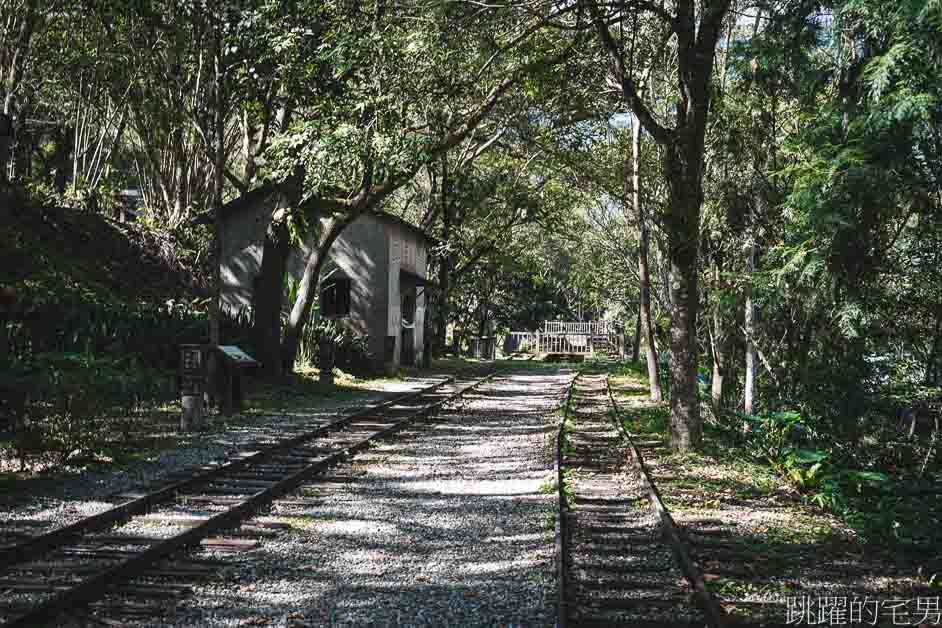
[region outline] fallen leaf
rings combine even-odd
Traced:
[[[716,574],[706,573],[702,575],[705,582],[712,582],[717,581],[722,579],[722,577]]]

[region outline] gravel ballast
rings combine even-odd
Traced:
[[[67,525],[110,508],[124,499],[114,497],[124,492],[138,491],[171,481],[173,475],[224,461],[230,456],[285,438],[286,433],[324,422],[353,409],[382,400],[391,395],[427,387],[442,378],[432,376],[384,383],[382,390],[368,391],[353,401],[317,400],[310,403],[298,400],[302,409],[241,418],[236,426],[214,433],[195,433],[182,438],[186,444],[155,454],[152,459],[138,462],[118,471],[88,471],[56,482],[55,487],[43,491],[42,495],[19,500],[12,506],[0,506],[0,543],[18,541],[26,535],[35,535]]]
[[[289,524],[289,529],[248,552],[212,556],[224,562],[220,577],[196,587],[191,595],[179,605],[172,619],[146,626],[269,626],[298,628],[312,626],[553,626],[557,612],[552,519],[556,506],[553,478],[552,439],[557,409],[568,375],[550,367],[499,377],[472,392],[431,422],[404,430],[395,440],[386,441],[277,503],[265,520]]]

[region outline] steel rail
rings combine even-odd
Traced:
[[[1,624],[0,628],[35,628],[46,624],[65,612],[92,602],[106,594],[115,584],[132,578],[154,563],[197,543],[215,532],[233,527],[238,523],[255,515],[260,508],[294,489],[305,481],[368,446],[374,441],[395,433],[494,377],[496,370],[482,377],[465,387],[396,421],[390,426],[379,430],[357,442],[339,449],[324,458],[317,460],[280,480],[272,486],[256,492],[243,501],[176,536],[161,541],[125,561],[81,582],[77,585],[53,596],[29,611]],[[404,396],[343,418],[348,423],[381,408],[393,405]],[[451,378],[423,390],[421,394],[425,394],[455,379]],[[410,399],[421,395],[409,394]]]
[[[610,415],[613,423],[627,444],[633,465],[639,476],[643,488],[653,509],[657,512],[662,524],[662,530],[670,545],[681,572],[694,589],[694,594],[710,628],[725,628],[730,624],[729,617],[706,587],[705,582],[699,569],[690,557],[677,526],[670,513],[664,505],[659,492],[646,467],[643,458],[630,433],[617,418],[619,408],[612,391],[610,377],[606,377],[606,388],[614,412]]]
[[[343,427],[358,418],[408,399],[419,397],[453,381],[455,377],[448,377],[430,386],[399,395],[380,403],[368,406],[301,434],[268,446],[250,455],[231,461],[156,490],[97,514],[43,534],[0,551],[0,566],[9,567],[30,560],[41,554],[55,550],[81,534],[112,526],[149,511],[152,507],[170,500],[178,493],[209,482],[226,474],[247,468],[280,452],[321,436],[326,433]]]
[[[555,466],[559,506],[556,518],[555,535],[557,562],[558,596],[557,607],[557,628],[568,628],[569,607],[567,595],[568,587],[568,570],[569,536],[568,522],[569,514],[568,502],[565,492],[565,477],[563,467],[563,461],[565,442],[565,425],[571,405],[576,383],[581,373],[577,372],[575,376],[568,382],[566,397],[562,407],[562,413],[556,437],[556,453]]]

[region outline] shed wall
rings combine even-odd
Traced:
[[[402,331],[400,270],[404,270],[426,278],[427,264],[427,247],[425,239],[415,232],[399,224],[367,214],[348,226],[332,246],[321,277],[343,277],[351,280],[350,315],[343,320],[355,333],[367,336],[375,369],[383,366],[386,335],[396,337],[393,364],[400,364]],[[221,265],[223,309],[234,314],[252,305],[252,297],[261,264],[265,231],[270,217],[278,204],[278,199],[268,199],[254,207],[236,212],[226,220],[223,242],[223,260]],[[307,260],[315,245],[313,236],[289,254],[287,270],[291,281],[300,281]],[[416,359],[420,357],[424,347],[423,334],[426,298],[421,285],[417,291],[414,338]]]
[[[401,310],[401,280],[400,271],[404,270],[424,278],[427,270],[427,243],[419,234],[398,224],[392,224],[387,227],[388,248],[389,246],[388,300],[387,333],[397,338],[394,357],[394,364],[401,364],[402,315]],[[424,288],[420,286],[417,291],[414,338],[416,360],[420,359],[424,346],[424,323],[426,296]]]
[[[349,327],[356,333],[368,336],[369,350],[373,357],[373,366],[378,369],[382,367],[384,341],[387,313],[387,284],[385,280],[387,252],[387,242],[383,225],[374,217],[365,214],[346,228],[330,248],[330,259],[323,269],[322,282],[329,272],[333,271],[339,275],[351,279],[351,293],[350,316],[344,319]]]

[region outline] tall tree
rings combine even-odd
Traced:
[[[345,227],[365,212],[374,210],[429,165],[463,144],[524,78],[546,74],[569,53],[573,44],[537,36],[551,17],[533,15],[523,11],[494,7],[482,12],[463,6],[423,7],[422,20],[414,20],[408,6],[387,7],[379,0],[370,8],[371,20],[336,20],[338,46],[331,61],[338,65],[337,95],[320,104],[319,111],[331,113],[299,125],[282,141],[284,172],[291,172],[298,163],[306,166],[302,207],[322,221],[318,243],[306,263],[295,301],[288,317],[282,348],[284,366],[289,369],[296,359],[301,334],[310,317],[320,273],[330,247]],[[440,96],[434,107],[419,106],[431,94]],[[469,73],[477,77],[474,82],[465,80]],[[449,63],[438,62],[445,55]]]
[[[703,200],[704,139],[708,121],[715,50],[731,0],[675,0],[672,12],[652,2],[631,0],[606,12],[594,2],[588,4],[599,39],[609,55],[613,73],[624,101],[664,152],[662,169],[669,186],[667,207],[661,218],[668,237],[668,257],[670,262],[671,330],[670,390],[672,447],[680,452],[698,448],[703,434],[697,394],[697,374],[698,348],[696,334],[699,303],[698,282],[698,266],[700,211]],[[671,126],[659,119],[635,82],[634,69],[625,63],[625,42],[616,40],[609,26],[625,8],[653,16],[669,34],[676,37],[676,90],[674,94],[675,125]]]
[[[650,399],[659,403],[662,399],[662,394],[658,369],[658,359],[655,346],[651,313],[650,294],[649,250],[648,219],[646,210],[642,202],[641,185],[641,125],[636,116],[632,121],[632,205],[638,221],[639,240],[638,253],[639,315],[640,330],[645,342],[645,353],[649,379]]]

